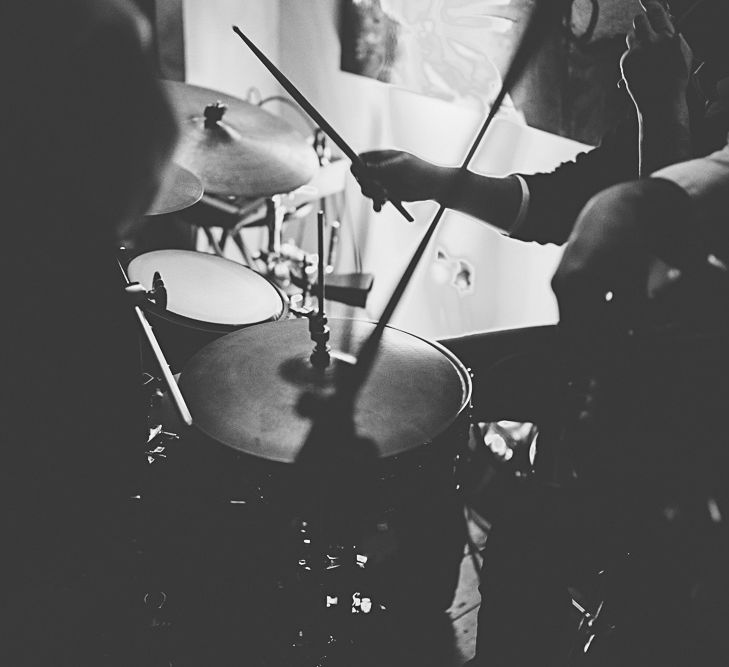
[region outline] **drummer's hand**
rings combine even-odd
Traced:
[[[357,167],[352,166],[352,173],[358,181],[364,195],[372,200],[374,209],[378,212],[390,197],[400,201],[417,201],[429,199],[440,200],[447,185],[448,169],[434,165],[409,153],[396,150],[376,150],[363,153],[360,156],[367,169],[365,173],[361,173]]]
[[[665,105],[684,101],[688,83],[692,57],[689,46],[676,30],[671,15],[662,0],[640,0],[645,12],[636,16],[626,39],[628,48],[621,58],[620,64],[624,82],[635,104],[639,114],[656,104]]]

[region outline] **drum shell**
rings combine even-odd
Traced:
[[[149,290],[153,285],[153,272],[159,272],[164,282],[168,297],[168,307],[163,309],[152,303],[145,303],[144,309],[173,372],[179,372],[193,355],[208,344],[225,335],[247,327],[279,320],[288,316],[288,300],[284,293],[264,276],[239,263],[212,254],[183,250],[166,249],[147,252],[132,259],[127,268],[130,280],[140,282]],[[249,309],[249,303],[260,304],[263,297],[267,307]],[[147,363],[148,368],[153,368],[153,363]]]
[[[200,321],[178,315],[169,311],[162,310],[151,304],[145,306],[145,312],[168,362],[175,373],[180,372],[188,360],[196,353],[208,344],[223,336],[243,328],[286,318],[289,314],[287,298],[274,284],[270,285],[280,295],[282,307],[279,314],[258,322],[242,324],[237,326],[220,324]]]
[[[304,514],[315,511],[322,495],[321,489],[311,488],[312,480],[319,479],[327,472],[309,467],[269,461],[240,452],[216,442],[192,427],[175,446],[166,465],[176,478],[189,492],[213,502],[275,506],[284,511]],[[470,419],[468,411],[464,410],[446,430],[432,441],[413,451],[379,460],[375,465],[372,503],[378,513],[386,512],[404,503],[413,502],[420,495],[435,495],[455,489],[459,486],[458,464],[466,449]]]
[[[376,477],[363,501],[364,510],[359,529],[353,517],[346,514],[333,496],[337,485],[326,486],[319,476],[294,465],[265,461],[218,444],[193,429],[175,445],[164,465],[167,510],[177,516],[193,516],[205,532],[204,544],[233,544],[230,563],[219,566],[235,571],[240,556],[255,551],[262,560],[256,567],[260,576],[277,580],[291,576],[291,568],[301,559],[302,547],[297,528],[305,524],[335,551],[345,540],[340,529],[345,521],[356,533],[357,551],[368,558],[367,575],[373,597],[396,614],[400,610],[409,615],[412,611],[439,616],[450,606],[456,590],[465,541],[463,510],[459,479],[469,430],[469,416],[465,410],[443,433],[420,449],[379,462]],[[192,532],[188,521],[184,532]]]

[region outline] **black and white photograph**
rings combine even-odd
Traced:
[[[729,0],[21,0],[0,8],[0,139],[4,266],[0,509],[0,667],[724,667],[729,664],[729,176]]]

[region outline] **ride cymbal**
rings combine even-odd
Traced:
[[[164,81],[163,84],[169,96],[181,130],[181,137],[174,160],[201,178],[206,192],[225,196],[262,197],[288,192],[308,182],[317,170],[318,163],[314,149],[286,122],[261,108],[220,92],[180,82]]]

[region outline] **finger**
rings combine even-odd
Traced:
[[[672,37],[676,32],[670,17],[670,15],[665,6],[657,0],[646,0],[644,5],[647,18],[653,30],[658,34],[663,34]]]
[[[359,156],[364,164],[369,168],[373,169],[377,169],[384,166],[387,166],[398,158],[402,156],[402,152],[391,149],[382,149],[378,150],[375,150],[363,152]]]
[[[362,194],[373,201],[373,205],[377,211],[382,207],[387,200],[387,195],[386,191],[382,185],[359,167],[352,165],[350,170],[360,187]]]
[[[651,26],[646,14],[639,14],[634,17],[633,26],[637,39],[642,42],[647,42],[657,37],[656,33]]]

